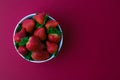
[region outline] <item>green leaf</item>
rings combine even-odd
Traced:
[[[58,54],[57,55],[58,51],[57,51],[53,53],[53,54],[55,58]]]
[[[25,37],[23,38],[22,38],[19,44],[19,46],[23,46],[26,45],[27,41],[28,43],[29,37]]]
[[[43,27],[44,27],[44,24],[40,24],[36,22],[36,27],[35,25],[36,28]]]
[[[16,32],[18,32],[22,29],[21,24],[19,24],[16,30]]]
[[[46,23],[49,19],[48,15],[46,15],[44,19],[44,24],[46,24]]]
[[[28,51],[30,52],[26,53],[28,54],[23,57],[27,58],[25,59],[32,60],[31,56],[32,52]]]
[[[61,32],[56,28],[49,27],[49,29],[47,31],[48,34],[56,34],[61,35]]]
[[[16,49],[17,48],[19,47],[19,43],[17,42],[15,42]]]

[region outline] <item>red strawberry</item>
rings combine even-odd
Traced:
[[[20,54],[25,55],[27,54],[27,50],[25,46],[19,46],[18,50]]]
[[[23,21],[22,26],[26,31],[27,32],[31,33],[33,30],[35,26],[35,22],[31,19],[27,19]]]
[[[36,21],[37,22],[40,24],[43,24],[44,23],[44,19],[46,14],[44,13],[40,13],[36,15],[35,14],[34,18]]]
[[[49,53],[46,51],[40,51],[42,52],[38,51],[34,51],[36,52],[33,52],[31,56],[33,60],[45,60],[49,58]]]
[[[16,33],[14,37],[14,39],[16,42],[20,42],[22,38],[24,38],[26,35],[25,30],[23,28],[21,31]]]
[[[54,43],[47,41],[46,43],[47,47],[47,51],[52,54],[57,51],[58,47],[59,46],[55,43]]]
[[[47,59],[50,57],[49,53],[47,51],[43,51],[41,52],[42,54],[42,60],[46,60]]]
[[[34,35],[40,38],[41,41],[42,39],[42,41],[46,39],[46,35],[45,30],[44,28],[37,28],[34,33]]]
[[[48,27],[56,28],[58,26],[58,22],[54,20],[49,20],[46,24],[45,26],[47,30],[48,29],[50,28]]]
[[[40,42],[38,46],[37,50],[41,51],[42,50],[46,47],[45,46],[44,44]]]
[[[31,36],[28,41],[26,45],[26,48],[30,51],[35,51],[38,47],[40,42],[39,38],[35,36]]]
[[[60,36],[57,34],[48,34],[48,40],[52,42],[58,43],[60,40]]]

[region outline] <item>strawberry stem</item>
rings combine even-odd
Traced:
[[[23,46],[26,45],[27,41],[28,43],[29,37],[25,37],[23,38],[22,38],[19,44],[19,46]]]
[[[56,34],[61,35],[61,32],[56,28],[49,27],[49,29],[47,31],[48,34]]]
[[[27,58],[25,59],[32,60],[31,56],[32,52],[28,51],[30,52],[26,53],[28,54],[23,57]]]
[[[21,28],[21,24],[19,24],[16,30],[16,32],[17,32],[21,31],[22,27]]]

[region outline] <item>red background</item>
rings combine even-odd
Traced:
[[[0,55],[0,80],[120,80],[120,1],[118,0],[0,0]],[[32,13],[37,12],[43,12],[43,11],[50,14],[53,17],[59,22],[63,30],[64,34],[64,43],[61,51],[59,55],[54,59],[48,62],[40,64],[36,64],[28,62],[21,58],[17,53],[14,48],[12,40],[13,34],[14,29],[18,21],[25,16]]]

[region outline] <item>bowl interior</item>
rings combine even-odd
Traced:
[[[15,42],[13,37],[13,42],[13,43],[16,50],[19,55],[26,60],[34,63],[39,63],[46,62],[54,58],[55,57],[54,53],[49,59],[45,60],[38,61],[30,60],[26,59],[24,56],[19,53],[15,45]],[[16,26],[14,30],[13,36],[15,35],[16,31],[19,26],[19,24],[20,24],[26,19],[31,18],[35,15],[37,14],[35,13],[28,15],[21,19]],[[61,39],[59,43],[59,47],[57,51],[57,55],[58,54],[62,46],[63,42],[63,33],[61,28],[59,24],[58,27],[61,33]],[[55,20],[55,19],[48,15],[49,18],[53,20]]]

